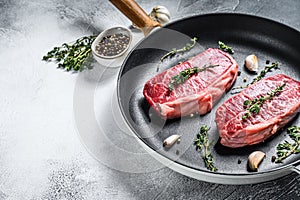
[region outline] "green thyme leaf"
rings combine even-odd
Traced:
[[[277,62],[273,63],[270,65],[265,66],[264,70],[262,70],[258,76],[253,79],[251,83],[250,83],[245,86],[238,86],[231,89],[233,90],[240,89],[244,89],[257,82],[263,78],[265,77],[265,75],[273,69],[279,69],[279,64],[280,63]]]
[[[247,86],[251,85],[257,82],[263,78],[266,74],[266,73],[270,72],[273,68],[276,69],[278,69],[279,65],[279,63],[277,62],[273,63],[271,63],[273,64],[269,66],[265,66],[265,69],[262,71],[260,73],[255,79],[254,77],[254,80],[249,84]]]
[[[275,88],[277,89],[271,91],[264,96],[250,100],[245,100],[243,104],[246,111],[242,117],[243,120],[245,120],[251,116],[253,114],[257,114],[259,113],[261,108],[265,101],[270,100],[274,99],[272,98],[274,97],[283,91],[283,87],[284,88],[286,84],[285,83],[279,86]]]
[[[161,57],[160,60],[161,62],[168,57],[171,57],[178,53],[179,53],[183,52],[188,51],[194,47],[196,45],[198,38],[195,37],[192,39],[191,40],[192,43],[185,44],[187,45],[183,47],[184,48],[178,49],[174,48],[169,52]]]
[[[225,52],[227,52],[231,54],[234,54],[234,49],[233,51],[232,47],[225,45],[222,41],[218,41],[219,49],[220,49]]]
[[[174,88],[175,86],[183,83],[187,80],[194,75],[199,73],[200,72],[204,71],[209,68],[213,68],[220,65],[211,65],[207,66],[204,66],[200,68],[196,67],[190,68],[185,69],[179,73],[179,74],[172,77],[168,85],[168,89],[171,91],[175,89]]]
[[[65,43],[63,44],[59,47],[55,47],[44,56],[43,56],[42,60],[45,61],[50,62],[54,62],[58,63],[58,68],[62,68],[66,70],[66,71],[75,70],[73,71],[78,71],[82,69],[82,65],[85,61],[89,55],[91,51],[91,45],[94,40],[97,36],[85,36],[83,37],[78,39],[74,42],[69,44]]]
[[[282,143],[278,144],[277,149],[276,147],[277,153],[276,151],[277,157],[274,163],[282,163],[283,160],[293,154],[298,154],[300,151],[300,127],[294,126],[288,128],[288,133],[289,137],[293,140],[293,144],[292,142],[285,141]]]
[[[204,162],[207,169],[214,172],[218,170],[215,166],[213,159],[213,156],[211,152],[211,145],[209,141],[208,134],[209,129],[206,125],[202,125],[204,126],[201,126],[200,131],[197,135],[196,139],[194,143],[196,147],[196,150],[201,150],[202,152],[202,158]]]

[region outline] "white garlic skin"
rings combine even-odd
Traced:
[[[181,136],[176,134],[174,135],[172,135],[167,138],[164,140],[163,145],[165,147],[170,147],[177,141],[179,141]]]
[[[259,165],[265,157],[267,155],[264,152],[260,151],[255,151],[251,153],[248,158],[248,164],[250,169],[254,171],[256,171],[257,170]]]
[[[248,55],[245,60],[245,65],[248,70],[253,72],[257,72],[258,70],[258,60],[256,56],[257,55],[251,54],[253,55]]]
[[[152,10],[150,14],[150,17],[155,20],[157,21],[163,25],[168,23],[170,19],[170,13],[166,7],[162,6],[155,6]]]

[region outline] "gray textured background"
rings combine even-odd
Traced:
[[[55,64],[48,64],[41,62],[41,57],[51,48],[64,42],[71,41],[81,36],[99,32],[104,29],[116,25],[130,26],[130,22],[109,3],[103,0],[83,0],[79,1],[63,0],[13,0],[7,1],[1,0],[0,7],[0,113],[0,200],[15,199],[109,199],[300,199],[300,176],[295,173],[278,180],[260,184],[239,186],[221,185],[198,181],[181,175],[166,168],[147,173],[130,173],[114,170],[98,162],[91,157],[81,143],[77,133],[73,113],[73,97],[74,87],[78,74],[64,72],[55,68]],[[150,11],[153,6],[158,4],[167,6],[172,14],[172,20],[197,14],[215,12],[227,12],[248,13],[276,20],[300,30],[300,22],[299,18],[300,0],[250,0],[218,0],[214,1],[204,0],[199,1],[193,0],[179,1],[175,0],[161,1],[155,0],[149,1],[143,0],[138,2],[146,11]]]

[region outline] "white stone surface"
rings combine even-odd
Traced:
[[[17,199],[145,199],[247,199],[296,199],[300,197],[299,187],[300,177],[294,174],[272,182],[248,186],[229,186],[207,183],[191,179],[165,168],[145,173],[131,173],[112,169],[108,166],[96,160],[87,152],[78,135],[74,118],[73,101],[74,90],[78,74],[64,71],[56,68],[55,64],[42,62],[41,59],[52,47],[85,35],[95,34],[106,28],[120,24],[128,26],[130,22],[118,12],[106,1],[101,0],[73,1],[47,0],[43,1],[37,0],[1,0],[0,5],[0,151],[0,200]],[[152,6],[159,4],[167,6],[172,14],[173,19],[196,14],[221,11],[226,12],[240,12],[251,13],[275,19],[299,29],[299,1],[247,1],[232,0],[228,1],[175,1],[143,1],[138,1],[144,9],[150,11]],[[152,164],[157,165],[156,161],[152,160]],[[108,70],[103,73],[113,73]]]

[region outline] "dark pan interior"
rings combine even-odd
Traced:
[[[201,125],[205,124],[211,127],[210,133],[210,139],[213,143],[213,156],[219,173],[232,174],[245,174],[254,173],[247,170],[247,158],[250,153],[256,150],[260,150],[266,153],[266,158],[261,164],[258,173],[266,172],[295,164],[300,158],[300,154],[292,156],[285,160],[283,164],[276,164],[271,162],[271,158],[275,153],[277,144],[289,139],[285,128],[274,136],[261,144],[235,149],[226,148],[218,142],[218,132],[214,121],[216,108],[232,95],[230,90],[215,106],[211,112],[203,116],[195,115],[172,120],[163,120],[154,113],[144,98],[142,92],[145,82],[152,77],[164,70],[171,67],[178,62],[186,59],[210,47],[218,47],[219,40],[233,47],[235,52],[233,56],[239,65],[240,75],[233,86],[245,85],[258,75],[247,72],[243,65],[245,57],[250,54],[256,54],[259,60],[259,72],[263,69],[268,59],[271,63],[277,61],[281,63],[280,69],[267,74],[267,76],[278,73],[285,74],[299,81],[300,77],[300,32],[281,24],[267,19],[241,14],[208,14],[185,19],[170,24],[147,37],[133,50],[121,69],[118,81],[118,96],[121,109],[128,124],[141,140],[155,151],[185,166],[200,170],[207,171],[201,158],[200,152],[196,151],[193,143]],[[188,52],[166,60],[161,64],[159,64],[160,57],[173,48],[179,48],[185,45],[193,37],[199,37],[199,44],[195,48]],[[163,148],[163,140],[173,134],[182,134],[181,141],[169,149]],[[289,125],[300,125],[300,120],[298,116]]]

